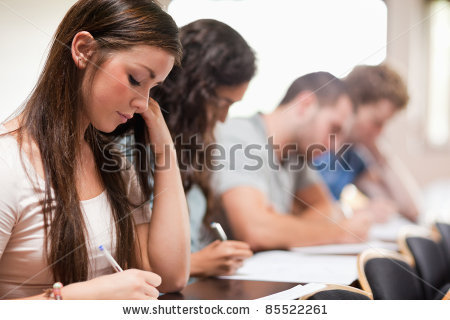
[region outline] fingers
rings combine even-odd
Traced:
[[[225,241],[223,242],[226,243],[231,246],[237,249],[246,249],[250,250],[250,247],[248,243],[240,241],[230,240]]]
[[[142,117],[147,124],[147,126],[150,126],[150,124],[154,119],[161,118],[162,116],[159,104],[154,99],[150,97],[148,101],[148,108],[139,112]]]
[[[157,299],[159,296],[159,291],[154,287],[150,285],[146,285],[144,288],[144,292],[145,296],[149,298],[150,299]]]
[[[228,259],[230,260],[226,261],[222,267],[223,273],[221,274],[226,275],[233,275],[243,264],[243,260],[239,259]]]
[[[249,257],[253,255],[253,252],[251,251],[246,243],[235,241],[224,241],[220,243],[219,243],[215,249],[221,255],[225,258],[235,258],[244,259]]]
[[[161,285],[162,280],[160,276],[152,272],[145,271],[141,271],[144,273],[144,279],[146,283],[154,287],[157,287]]]
[[[208,246],[212,248],[216,247],[220,245],[224,245],[222,244],[225,243],[219,240],[215,240],[215,241],[209,244]]]
[[[144,294],[148,297],[151,298],[158,298],[159,294],[159,291],[155,288],[161,285],[162,280],[160,276],[152,272],[134,269],[131,269],[126,271],[135,272],[137,277],[140,278],[141,283],[139,286]]]
[[[230,255],[232,258],[242,260],[246,259],[252,256],[253,254],[253,252],[249,250],[243,249],[238,249],[233,251]]]
[[[148,105],[149,109],[154,110],[152,111],[159,110],[160,108],[160,107],[157,101],[150,97],[149,96]]]

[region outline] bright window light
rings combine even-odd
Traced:
[[[427,136],[430,143],[435,146],[441,146],[446,145],[449,141],[449,120],[450,96],[449,92],[450,84],[450,7],[447,1],[435,1],[431,3],[431,11],[432,13],[430,21],[430,70],[429,93],[429,104],[427,122]]]
[[[216,19],[226,23],[238,31],[256,52],[258,61],[258,73],[251,83],[243,101],[236,103],[230,111],[230,116],[248,116],[258,111],[267,112],[273,109],[280,101],[291,82],[303,74],[316,71],[328,71],[339,77],[345,76],[355,65],[362,64],[376,65],[382,62],[386,56],[387,18],[387,8],[382,0],[317,0],[313,1],[295,0],[281,0],[275,1],[259,0],[172,0],[168,10],[180,27],[197,19],[206,18]]]

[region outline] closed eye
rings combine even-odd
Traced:
[[[134,79],[135,78],[131,75],[128,76],[129,83],[133,86],[140,86],[141,83]]]

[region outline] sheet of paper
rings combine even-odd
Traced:
[[[296,252],[307,254],[320,254],[325,255],[329,254],[342,255],[356,255],[367,249],[372,248],[379,248],[391,250],[395,251],[399,248],[396,243],[379,241],[370,241],[368,242],[352,244],[340,244],[326,245],[316,246],[300,247],[292,248],[289,250]]]
[[[325,288],[325,284],[312,283],[310,284],[302,285],[298,285],[290,289],[274,294],[264,297],[255,300],[294,300],[306,295],[314,292],[321,289]]]
[[[223,276],[219,278],[232,279],[266,281],[291,282],[298,283],[324,283],[350,285],[357,277],[357,256],[333,255],[310,255],[289,251],[276,251],[267,251],[258,253],[245,261],[243,267],[239,269],[235,275],[231,276]]]
[[[413,224],[413,223],[406,219],[401,217],[395,217],[386,223],[380,224],[376,224],[372,226],[369,232],[369,240],[378,240],[396,242],[398,237],[399,232],[402,227]]]

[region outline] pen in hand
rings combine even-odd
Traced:
[[[106,248],[103,247],[103,245],[100,245],[99,248],[100,250],[116,272],[122,272],[123,270],[120,266],[111,255]]]
[[[227,241],[227,237],[220,223],[216,222],[211,222],[210,226],[211,228],[215,233],[218,239],[222,241]]]

